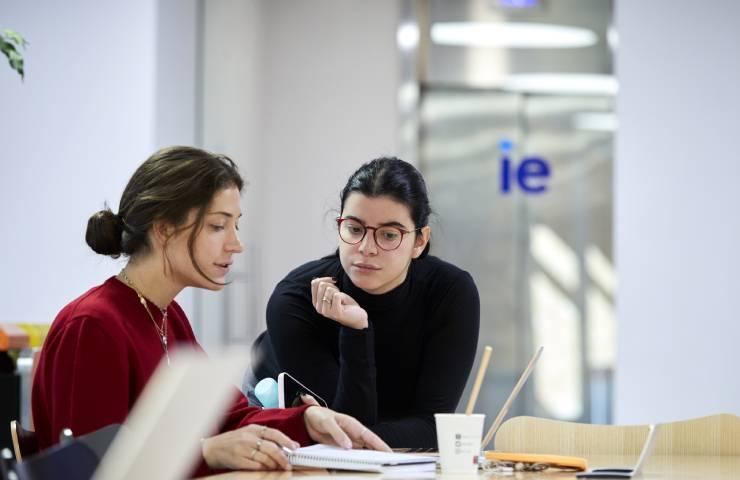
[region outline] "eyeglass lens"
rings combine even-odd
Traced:
[[[375,229],[371,228],[376,243],[381,249],[388,250],[392,250],[398,248],[403,238],[403,233],[399,228],[390,226],[386,226]],[[341,221],[339,229],[339,235],[344,242],[351,244],[356,244],[361,242],[366,233],[367,228],[357,221],[350,219],[346,219]]]

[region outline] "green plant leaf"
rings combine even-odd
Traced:
[[[3,35],[6,40],[14,43],[21,48],[25,48],[29,43],[17,32],[11,29],[3,29]]]
[[[4,52],[12,50],[16,50],[15,46],[9,42],[6,42],[1,36],[0,39],[0,49]]]
[[[22,80],[24,79],[24,61],[22,56],[18,49],[25,48],[29,43],[17,32],[11,29],[4,29],[0,34],[0,50],[8,59],[10,66],[14,70],[20,75]]]

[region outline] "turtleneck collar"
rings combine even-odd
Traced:
[[[412,259],[405,279],[401,284],[390,291],[382,294],[371,294],[354,285],[349,277],[341,267],[338,282],[341,290],[357,301],[360,306],[367,310],[377,311],[393,309],[399,307],[408,297],[411,286],[414,266],[414,262]]]

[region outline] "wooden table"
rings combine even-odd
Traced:
[[[654,456],[648,461],[641,478],[645,480],[721,480],[740,479],[740,457],[736,456]],[[344,472],[320,470],[304,470],[291,472],[233,472],[207,477],[212,480],[285,480],[298,478],[308,480],[348,480],[352,479],[361,480],[384,479],[383,475],[353,472]],[[575,479],[575,473],[553,470],[541,472],[516,472],[512,474],[489,473],[481,472],[476,476],[469,476],[437,473],[434,478],[442,480],[450,480],[470,478],[485,478],[493,480],[512,478],[518,480],[565,479]],[[605,457],[594,457],[590,463],[591,468],[625,466],[634,465],[635,457],[603,456]],[[415,477],[402,477],[410,479]]]

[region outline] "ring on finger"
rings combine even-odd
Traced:
[[[250,456],[250,460],[254,460],[254,458],[257,453],[257,449],[253,449],[251,454]]]
[[[255,449],[256,451],[260,451],[261,450],[261,446],[263,442],[263,440],[261,439],[256,442]]]

